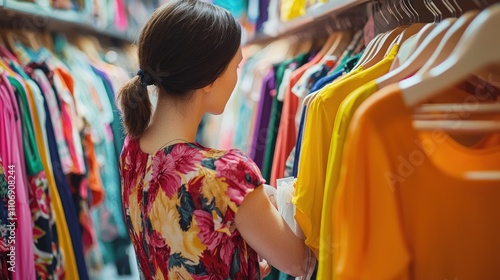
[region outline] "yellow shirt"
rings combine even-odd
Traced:
[[[361,105],[352,119],[344,150],[341,177],[337,188],[334,207],[335,227],[333,239],[336,279],[375,279],[384,280],[423,279],[497,279],[500,274],[500,202],[500,178],[470,179],[464,171],[477,171],[500,170],[500,145],[484,149],[467,148],[453,141],[442,131],[434,131],[427,138],[416,132],[413,126],[413,110],[405,105],[397,84],[382,89]]]
[[[284,21],[289,21],[295,18],[305,15],[306,11],[306,0],[282,0],[281,5],[281,14],[280,12],[281,21],[286,22]]]
[[[354,114],[357,109],[369,96],[378,91],[378,86],[375,80],[373,80],[354,91],[342,102],[337,113],[334,126],[333,133],[330,144],[330,151],[329,151],[325,185],[322,209],[320,237],[324,237],[330,236],[333,231],[332,227],[334,222],[332,215],[335,192],[340,174],[342,159],[342,154],[349,125]],[[333,255],[334,250],[332,246],[332,239],[324,238],[320,238],[318,265],[318,279],[333,279]]]
[[[343,100],[353,91],[359,87],[387,73],[398,50],[399,46],[395,45],[384,59],[369,69],[358,72],[349,77],[329,85],[322,90],[309,105],[306,121],[294,196],[294,203],[296,207],[295,217],[306,237],[305,243],[318,255],[323,197],[331,141],[337,112]],[[324,242],[331,242],[326,236]]]

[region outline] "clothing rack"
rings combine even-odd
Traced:
[[[492,278],[479,276],[479,270],[468,276],[455,267],[441,265],[462,254],[457,252],[444,257],[440,255],[445,249],[431,248],[437,253],[418,259],[415,254],[417,245],[413,241],[429,234],[436,226],[413,231],[407,226],[417,220],[402,214],[426,212],[433,216],[444,203],[429,211],[428,197],[422,196],[417,211],[410,204],[418,197],[407,194],[423,186],[438,189],[445,185],[435,181],[434,175],[415,175],[424,169],[420,163],[413,165],[409,175],[398,182],[374,178],[399,167],[396,158],[403,154],[414,154],[419,148],[413,146],[403,153],[405,145],[421,138],[416,134],[434,129],[453,134],[452,121],[431,128],[410,111],[417,108],[415,101],[412,108],[405,102],[392,102],[375,114],[373,108],[390,93],[397,99],[401,93],[395,90],[413,88],[409,100],[420,93],[438,94],[437,79],[426,81],[427,88],[421,87],[429,77],[447,78],[439,73],[451,72],[452,59],[467,61],[485,61],[480,65],[499,61],[492,47],[499,42],[493,38],[500,14],[499,0],[382,0],[378,1],[353,1],[345,8],[337,1],[310,7],[305,15],[278,25],[276,33],[262,24],[255,30],[265,30],[247,42],[248,59],[241,68],[242,81],[234,107],[235,130],[226,127],[231,121],[222,120],[221,134],[228,138],[234,135],[232,145],[247,151],[259,167],[268,183],[279,188],[282,181],[294,177],[295,220],[305,233],[306,242],[318,258],[318,279],[357,279],[368,278],[391,279],[430,279],[433,272],[421,263],[436,263],[437,270],[451,268],[456,278]],[[473,97],[485,103],[484,111],[474,110],[476,114],[494,111],[485,106],[498,107],[498,85],[490,84],[495,80],[485,74],[477,72],[479,63],[464,63],[458,68],[463,70],[459,86],[457,75],[448,75],[448,85],[454,88],[440,94],[450,101],[427,100],[422,107],[430,108],[432,103],[460,106],[464,99]],[[498,134],[498,128],[491,129],[473,118],[454,116],[468,123],[459,129],[465,136],[456,138],[463,142],[448,142],[434,150],[442,152],[456,144],[465,150],[473,144],[482,150],[483,139],[470,134],[488,130]],[[380,162],[390,159],[395,161],[380,169],[375,159],[383,148],[375,147],[367,137],[371,128],[359,125],[362,117],[388,135],[381,146],[389,147]],[[415,133],[406,140],[391,141],[393,136],[410,134],[402,131],[397,133],[393,125],[401,120],[401,116],[391,115],[395,111],[407,112],[407,128]],[[383,275],[386,268],[408,256],[408,275],[421,268],[419,276],[403,276],[403,269],[397,268]],[[500,163],[497,156],[492,164],[483,169],[470,165],[467,170],[479,170],[497,180]],[[312,30],[329,28],[348,32],[330,32],[325,42],[307,34]],[[394,224],[402,223],[401,231],[394,235],[387,234],[386,218],[392,215]],[[464,225],[458,212],[446,212],[454,206],[444,205],[447,216],[436,223],[457,219],[460,228]],[[343,24],[346,13],[366,22],[363,30],[356,30],[359,24]],[[450,149],[450,154],[443,156],[443,165],[453,165],[461,154]],[[387,215],[387,202],[374,202],[387,196],[394,200],[394,214]],[[385,237],[388,245],[400,242],[405,248],[399,251],[380,245]],[[468,240],[466,233],[451,230],[432,233],[436,238],[443,232],[454,232]],[[463,241],[443,248],[463,250]],[[351,32],[355,35],[340,49],[340,42]],[[486,70],[491,77],[499,74],[496,66]],[[481,198],[470,198],[478,205],[487,200],[487,195]],[[423,181],[411,188],[409,177]],[[237,125],[243,122],[250,124],[250,131]],[[488,209],[470,220],[481,217],[488,217]],[[494,118],[484,117],[493,125],[499,125]],[[480,212],[482,207],[472,206],[466,209]],[[428,162],[434,162],[436,154],[428,156]],[[470,181],[469,186],[480,186],[480,182]],[[484,263],[499,257],[484,257]],[[434,116],[423,116],[431,121],[439,119]],[[453,187],[448,196],[454,196],[457,188]],[[292,15],[290,6],[282,9]],[[419,219],[428,226],[430,219]],[[481,243],[483,231],[477,230]],[[499,242],[495,237],[486,244]],[[410,248],[408,255],[398,254]],[[489,99],[478,99],[484,93]],[[437,240],[454,242],[444,237]],[[442,260],[428,261],[435,256]],[[395,256],[391,262],[385,256]],[[401,239],[393,238],[403,232]],[[486,155],[480,162],[488,162]],[[499,252],[488,245],[491,252]],[[242,142],[251,137],[251,143]],[[499,143],[487,142],[493,147]],[[410,198],[403,203],[401,197]],[[364,150],[368,155],[359,155]]]
[[[11,25],[8,27],[33,30],[43,30],[54,31],[64,33],[85,33],[102,37],[111,38],[118,41],[127,42],[134,42],[138,36],[139,30],[135,28],[128,28],[122,31],[112,25],[106,26],[98,26],[90,13],[72,10],[61,10],[55,9],[49,6],[43,6],[36,3],[28,2],[24,2],[13,0],[0,0],[0,23]]]
[[[326,26],[332,31],[347,30],[354,31],[364,27],[370,15],[374,16],[375,30],[375,34],[381,33],[402,25],[418,22],[424,23],[429,22],[437,22],[450,17],[456,17],[463,13],[475,9],[482,9],[499,1],[495,0],[476,0],[472,1],[446,0],[428,0],[424,1],[416,0],[339,0],[337,1],[332,1],[310,7],[305,15],[287,22],[282,22],[277,25],[276,30],[258,33],[252,38],[243,43],[244,45],[261,44],[266,44],[284,37],[295,35],[313,30],[322,29]]]
[[[318,4],[308,9],[307,14],[303,16],[284,23],[280,23],[275,30],[267,33],[263,32],[256,35],[244,43],[245,45],[258,44],[265,44],[283,37],[308,31],[312,29],[321,29],[322,26],[328,26],[335,30],[351,30],[361,28],[366,22],[366,6],[371,0],[340,0],[338,1],[333,1],[322,4]]]

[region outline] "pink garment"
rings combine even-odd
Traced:
[[[3,45],[0,45],[0,55],[3,57],[7,58],[9,60],[16,61],[14,62],[19,62],[17,58]]]
[[[27,188],[27,181],[24,157],[24,151],[22,143],[22,137],[20,117],[15,94],[4,73],[1,73],[1,81],[0,94],[4,108],[2,108],[2,120],[6,131],[1,132],[0,150],[6,166],[15,165],[15,177],[16,181],[15,186],[15,213],[17,218],[16,222],[15,239],[15,261],[16,259],[15,273],[11,273],[11,279],[16,280],[35,279],[35,271],[33,247],[33,239],[31,211],[29,207]]]
[[[128,26],[128,22],[127,15],[126,7],[123,0],[115,0],[116,7],[115,16],[115,27],[120,31],[124,31],[126,30]]]

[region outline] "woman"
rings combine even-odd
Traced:
[[[127,136],[120,160],[124,213],[143,279],[259,279],[270,270],[265,262],[259,263],[258,255],[283,272],[296,276],[303,276],[309,252],[304,242],[293,233],[270,202],[262,186],[264,181],[257,167],[245,154],[237,150],[222,151],[201,146],[194,142],[198,125],[204,113],[221,114],[237,82],[237,69],[242,57],[240,46],[241,32],[239,25],[226,10],[204,2],[194,0],[173,1],[156,11],[143,29],[138,48],[140,71],[121,89],[119,100]],[[156,91],[158,98],[154,114],[148,95],[148,86]]]

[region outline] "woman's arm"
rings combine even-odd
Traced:
[[[247,195],[240,206],[235,218],[236,227],[246,242],[262,257],[279,270],[287,274],[295,276],[303,276],[307,269],[307,258],[312,256],[307,252],[309,250],[302,239],[296,236],[279,213],[271,203],[263,187],[259,187]]]

